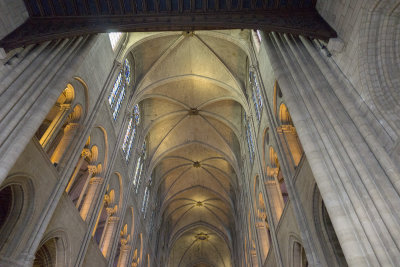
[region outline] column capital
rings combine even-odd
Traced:
[[[267,175],[273,177],[277,176],[279,172],[279,169],[275,167],[275,168],[268,166],[267,167]]]
[[[65,126],[64,130],[64,134],[68,133],[72,133],[72,132],[80,127],[80,124],[78,123],[71,123],[73,122],[69,123]]]
[[[90,184],[102,184],[104,180],[104,178],[100,177],[94,177],[90,179]]]
[[[278,127],[277,128],[277,132],[280,133],[284,133],[297,134],[296,128],[293,125],[287,124],[283,125],[282,125]]]
[[[81,156],[86,158],[90,158],[91,156],[91,150],[88,148],[84,148],[81,153]]]
[[[88,168],[89,172],[93,174],[97,172],[97,166],[95,165],[88,165]]]
[[[120,218],[117,216],[111,216],[108,218],[108,222],[107,223],[109,224],[118,222]],[[110,208],[107,208],[107,212],[109,215],[109,213],[108,209]]]

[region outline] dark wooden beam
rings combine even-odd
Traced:
[[[79,11],[78,6],[76,0],[72,0],[72,2],[74,13],[76,16],[79,15]]]
[[[30,5],[29,0],[24,0],[25,5],[27,9],[29,16],[33,16],[33,10],[31,4]]]
[[[271,9],[273,10],[255,11],[224,11],[169,13],[158,13],[117,16],[77,17],[30,18],[21,26],[0,41],[0,47],[3,47],[6,51],[29,44],[62,38],[67,38],[76,36],[106,32],[110,30],[125,32],[170,31],[183,31],[229,29],[261,29],[269,32],[273,31],[307,36],[324,40],[328,40],[329,38],[336,37],[336,33],[320,16],[314,9],[301,9],[293,10]]]
[[[63,15],[66,15],[67,14],[67,10],[65,2],[65,0],[58,0],[63,11]]]
[[[137,9],[136,0],[131,0],[132,12],[134,14],[138,13],[137,12]]]
[[[51,13],[52,16],[56,16],[56,12],[54,6],[53,0],[47,0],[48,3],[50,7]]]
[[[42,0],[38,0],[37,3],[38,8],[41,15],[41,16],[45,16],[45,14],[43,6]]]
[[[121,14],[125,14],[126,13],[124,1],[123,0],[119,0],[119,3]]]

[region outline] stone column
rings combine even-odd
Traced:
[[[64,117],[65,117],[70,108],[70,104],[60,104],[60,109],[56,116],[51,123],[39,141],[40,145],[41,144],[45,151],[46,151],[48,146],[54,138],[55,134],[62,125],[64,121]]]
[[[263,261],[262,264],[264,264],[266,257],[267,257],[270,246],[268,234],[266,226],[264,221],[262,219],[264,218],[259,218],[262,220],[258,220],[256,224],[256,228],[258,235],[258,239],[260,243],[261,249],[262,254],[261,257]]]
[[[79,208],[87,190],[87,188],[93,175],[98,171],[96,166],[92,165],[88,165],[88,174],[86,178],[85,183],[83,187],[79,197],[76,203],[76,208],[79,209]]]
[[[0,92],[1,96],[0,103],[0,129],[2,129],[0,135],[0,183],[2,183],[11,168],[45,118],[64,88],[65,84],[65,77],[72,77],[76,71],[76,67],[80,63],[78,55],[86,53],[87,43],[88,38],[84,37],[78,37],[69,39],[46,42],[36,45],[30,45],[24,48],[17,54],[16,61],[6,66],[0,64]]]
[[[132,247],[129,245],[128,244],[128,240],[124,238],[121,238],[120,243],[121,241],[120,253],[118,261],[118,267],[123,267],[128,266],[129,253],[130,253]]]
[[[281,138],[282,143],[286,145],[287,147],[287,152],[289,152],[289,156],[290,160],[293,164],[293,170],[291,171],[294,171],[294,167],[298,166],[299,162],[300,162],[303,151],[299,142],[299,141],[295,127],[291,125],[282,125],[276,128],[279,135]]]
[[[101,242],[101,250],[104,256],[104,257],[108,259],[110,252],[111,252],[109,248],[112,246],[112,242],[113,242],[117,226],[118,226],[119,217],[118,216],[114,216],[118,209],[117,205],[116,205],[112,208],[106,208],[107,214],[107,219]]]
[[[82,151],[81,156],[76,166],[68,184],[65,191],[68,193],[73,185],[83,163],[86,158],[90,158],[91,154],[91,153],[90,149],[86,148],[85,147]],[[90,173],[90,168],[89,171]]]
[[[87,193],[83,202],[82,209],[81,207],[80,214],[81,216],[84,221],[89,221],[91,216],[92,216],[92,209],[93,211],[95,201],[94,201],[97,196],[97,194],[103,182],[104,178],[100,177],[94,177],[90,179],[88,188]]]
[[[267,169],[267,180],[265,183],[270,200],[274,210],[273,216],[275,223],[275,225],[277,225],[283,212],[285,205],[282,195],[279,182],[277,178],[277,177],[279,170],[278,168],[272,168],[268,166]]]
[[[291,115],[333,225],[349,266],[398,266],[400,262],[400,216],[398,210],[400,199],[397,189],[399,174],[390,158],[376,139],[375,133],[370,130],[371,122],[366,118],[372,114],[365,107],[365,102],[343,80],[327,63],[325,58],[307,38],[271,33],[266,38],[266,50]],[[305,248],[307,253],[311,253],[310,249]]]
[[[258,267],[258,259],[256,249],[252,249],[250,250],[251,256],[252,267]]]
[[[52,155],[50,161],[54,164],[58,164],[61,160],[66,151],[72,142],[75,135],[78,129],[80,124],[76,123],[70,123],[65,126],[62,139],[60,141]]]

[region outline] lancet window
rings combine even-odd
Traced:
[[[108,101],[111,108],[113,112],[113,119],[116,120],[118,116],[122,103],[126,94],[126,89],[130,82],[131,78],[131,67],[129,62],[128,59],[125,59],[123,68],[118,75],[109,96]]]
[[[117,46],[122,36],[122,33],[120,32],[111,32],[113,33],[109,33],[109,37],[111,45],[114,51]]]
[[[139,107],[136,103],[133,110],[133,113],[129,120],[128,125],[124,139],[122,146],[122,149],[125,155],[125,160],[128,162],[130,158],[132,149],[135,140],[138,124],[139,126],[140,120],[140,112]]]
[[[138,190],[140,183],[143,170],[143,165],[147,155],[146,154],[146,143],[145,141],[142,148],[142,152],[137,162],[134,175],[133,182],[134,190],[135,188],[137,194]]]
[[[258,121],[260,121],[263,108],[263,103],[260,85],[257,78],[257,75],[254,70],[249,70],[249,80],[251,88],[252,99],[257,118]]]
[[[145,218],[146,214],[148,203],[150,191],[149,187],[148,185],[145,189],[142,205],[142,209],[141,210],[144,215]]]
[[[246,115],[245,117],[246,136],[249,153],[250,162],[253,163],[254,159],[255,150],[254,143],[251,131],[250,122],[250,120],[248,119],[246,119]]]

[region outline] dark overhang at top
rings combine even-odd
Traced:
[[[29,44],[42,42],[54,39],[71,37],[81,35],[113,31],[129,32],[146,31],[180,31],[230,29],[259,29],[307,36],[325,40],[336,36],[336,32],[322,19],[315,9],[316,0],[24,0],[30,16],[26,22],[3,39],[0,44],[6,51]]]

